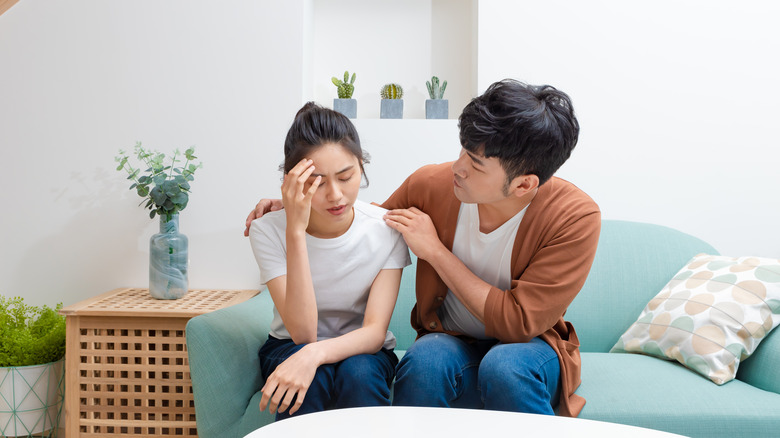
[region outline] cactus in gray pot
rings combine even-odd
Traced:
[[[447,85],[446,79],[440,86],[439,78],[437,76],[433,76],[431,81],[426,81],[426,83],[430,99],[442,99]]]
[[[403,95],[403,89],[401,85],[393,83],[387,84],[382,87],[380,94],[382,99],[402,99]]]
[[[354,84],[356,77],[355,73],[352,74],[351,81],[350,79],[348,71],[345,71],[343,81],[338,79],[335,76],[331,78],[333,83],[337,88],[338,98],[343,99],[351,99],[354,91]]]

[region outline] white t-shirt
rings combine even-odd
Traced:
[[[371,285],[381,269],[403,268],[411,263],[408,248],[401,234],[387,226],[382,218],[386,210],[358,200],[354,206],[354,219],[349,229],[343,235],[329,239],[317,238],[307,234],[306,241],[312,279],[318,310],[318,322],[317,339],[322,340],[337,337],[362,327],[364,315]],[[262,284],[287,273],[286,258],[286,215],[284,210],[268,213],[252,222],[250,230],[250,242],[260,270]],[[275,306],[270,335],[280,339],[291,339]],[[390,349],[395,347],[395,336],[388,330],[383,347]]]
[[[476,275],[485,282],[500,289],[507,290],[511,285],[511,255],[517,231],[527,208],[523,209],[495,230],[487,234],[479,232],[479,216],[477,204],[461,203],[452,252]],[[474,316],[450,290],[438,312],[444,329],[466,334],[476,339],[487,339],[484,323]]]

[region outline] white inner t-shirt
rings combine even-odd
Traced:
[[[527,206],[492,232],[485,234],[480,231],[478,205],[461,203],[452,252],[477,276],[487,283],[503,290],[509,289],[511,284],[511,261],[512,251],[518,229],[526,210]],[[450,289],[438,313],[444,329],[459,332],[477,339],[489,339],[485,334],[485,325],[467,309]]]

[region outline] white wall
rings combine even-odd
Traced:
[[[457,124],[457,120],[403,120],[355,119],[355,125],[359,133],[363,149],[371,155],[370,163],[364,167],[369,180],[369,186],[361,190],[360,199],[371,202],[381,202],[387,199],[400,184],[413,172],[425,164],[440,163],[456,159],[460,150]]]
[[[245,216],[266,187],[278,187],[282,138],[302,100],[303,1],[285,1],[283,6],[274,1],[234,0],[219,2],[172,0],[156,2],[87,0],[64,2],[49,0],[23,0],[0,17],[0,180],[2,213],[0,217],[0,294],[22,296],[36,304],[73,303],[116,287],[148,285],[148,239],[157,229],[122,175],[115,171],[114,157],[119,148],[131,149],[136,140],[165,152],[194,145],[205,167],[197,172],[189,205],[180,218],[182,230],[190,239],[190,287],[257,288],[257,268],[242,230]]]
[[[534,84],[549,83],[571,94],[581,125],[581,137],[572,157],[558,173],[586,190],[601,206],[604,218],[634,220],[671,226],[697,236],[713,244],[723,255],[780,257],[780,141],[776,131],[780,117],[780,57],[779,3],[767,1],[658,1],[650,3],[623,2],[618,0],[521,2],[509,0],[491,0],[479,2],[479,92],[495,81],[509,76]]]
[[[157,229],[112,161],[118,148],[131,148],[136,140],[165,151],[194,145],[206,166],[197,172],[190,204],[181,217],[181,227],[190,240],[190,287],[257,288],[257,269],[246,239],[242,236],[244,217],[259,197],[278,196],[282,141],[292,117],[303,101],[318,95],[316,78],[348,68],[358,70],[358,81],[372,93],[368,78],[382,75],[360,59],[339,61],[338,67],[314,60],[318,1],[227,0],[101,1],[22,0],[0,18],[0,294],[21,295],[36,304],[73,303],[116,287],[147,285],[148,239]],[[583,128],[580,144],[560,174],[581,186],[599,202],[606,218],[629,219],[670,225],[710,241],[724,254],[780,257],[780,185],[777,135],[770,131],[778,119],[778,34],[773,22],[779,8],[768,2],[749,2],[735,9],[728,3],[657,2],[639,9],[616,2],[521,2],[485,0],[478,3],[479,49],[463,50],[465,59],[478,55],[478,66],[462,64],[465,88],[451,83],[447,93],[474,92],[503,77],[556,85],[572,95]],[[366,169],[372,182],[361,198],[381,202],[411,170],[424,163],[452,160],[459,150],[455,121],[379,121],[362,114],[356,123],[365,147],[375,157]],[[430,0],[430,28],[468,26],[471,1],[460,1],[454,21],[433,19],[446,2]],[[429,67],[409,65],[410,70],[421,71],[420,95]],[[328,87],[320,103],[328,105],[334,93]],[[375,2],[366,6],[381,11],[387,4]],[[450,56],[436,62],[461,64]],[[431,51],[441,43],[430,35]],[[417,31],[403,30],[402,41]]]

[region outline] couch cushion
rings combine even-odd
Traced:
[[[589,419],[626,424],[661,430],[693,437],[717,437],[754,436],[759,437],[774,436],[780,428],[780,394],[764,391],[736,379],[720,387],[677,363],[643,355],[611,353],[582,353],[582,383],[576,393],[584,397],[587,402],[579,417]]]
[[[740,361],[749,357],[768,333],[780,323],[780,260],[751,257],[735,258],[700,254],[689,261],[646,306],[637,320],[618,340],[612,351],[619,352],[636,352],[675,360],[708,377],[715,383],[722,384],[735,378]]]

